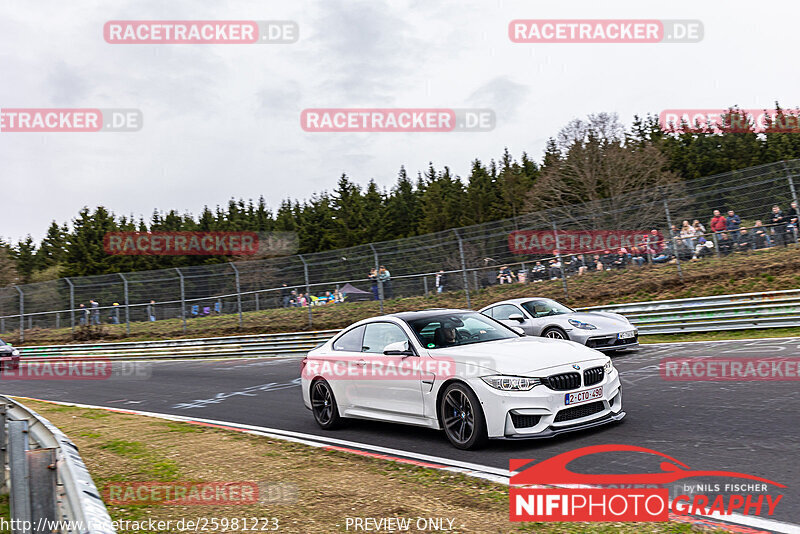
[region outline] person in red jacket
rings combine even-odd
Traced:
[[[712,232],[722,232],[726,231],[727,227],[727,222],[725,217],[721,215],[720,210],[714,210],[712,218],[710,222],[710,227]]]

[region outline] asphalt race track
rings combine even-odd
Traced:
[[[764,477],[786,485],[785,495],[772,519],[800,523],[800,394],[797,381],[689,382],[664,381],[659,374],[659,360],[668,357],[800,357],[800,338],[773,340],[647,345],[639,350],[612,356],[622,378],[626,418],[622,423],[565,435],[548,440],[494,441],[485,450],[464,452],[451,447],[442,433],[408,426],[356,421],[341,430],[327,433],[319,429],[300,399],[298,358],[272,358],[240,360],[152,362],[149,378],[96,380],[0,380],[2,394],[97,405],[228,421],[331,437],[507,469],[509,458],[543,459],[583,446],[618,443],[642,446],[660,451],[698,470],[731,470]],[[659,466],[647,457],[638,464],[628,455],[615,460],[612,454],[599,466],[596,460],[579,462],[574,469],[589,472],[649,472]]]

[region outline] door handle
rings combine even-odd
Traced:
[[[360,366],[364,366],[368,363],[363,359],[356,362],[355,361],[356,365]]]

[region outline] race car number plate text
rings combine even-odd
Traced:
[[[632,338],[636,335],[634,331],[628,331],[626,332],[622,332],[618,334],[618,339],[625,339]]]
[[[602,398],[603,394],[603,386],[595,388],[581,391],[573,393],[565,394],[565,405],[571,405],[585,402]]]

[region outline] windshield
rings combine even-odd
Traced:
[[[435,349],[519,337],[517,333],[492,319],[474,312],[460,313],[444,313],[413,320],[407,322],[423,346],[429,349]]]
[[[523,308],[534,318],[550,316],[573,313],[575,311],[553,300],[547,299],[537,299],[522,304]]]

